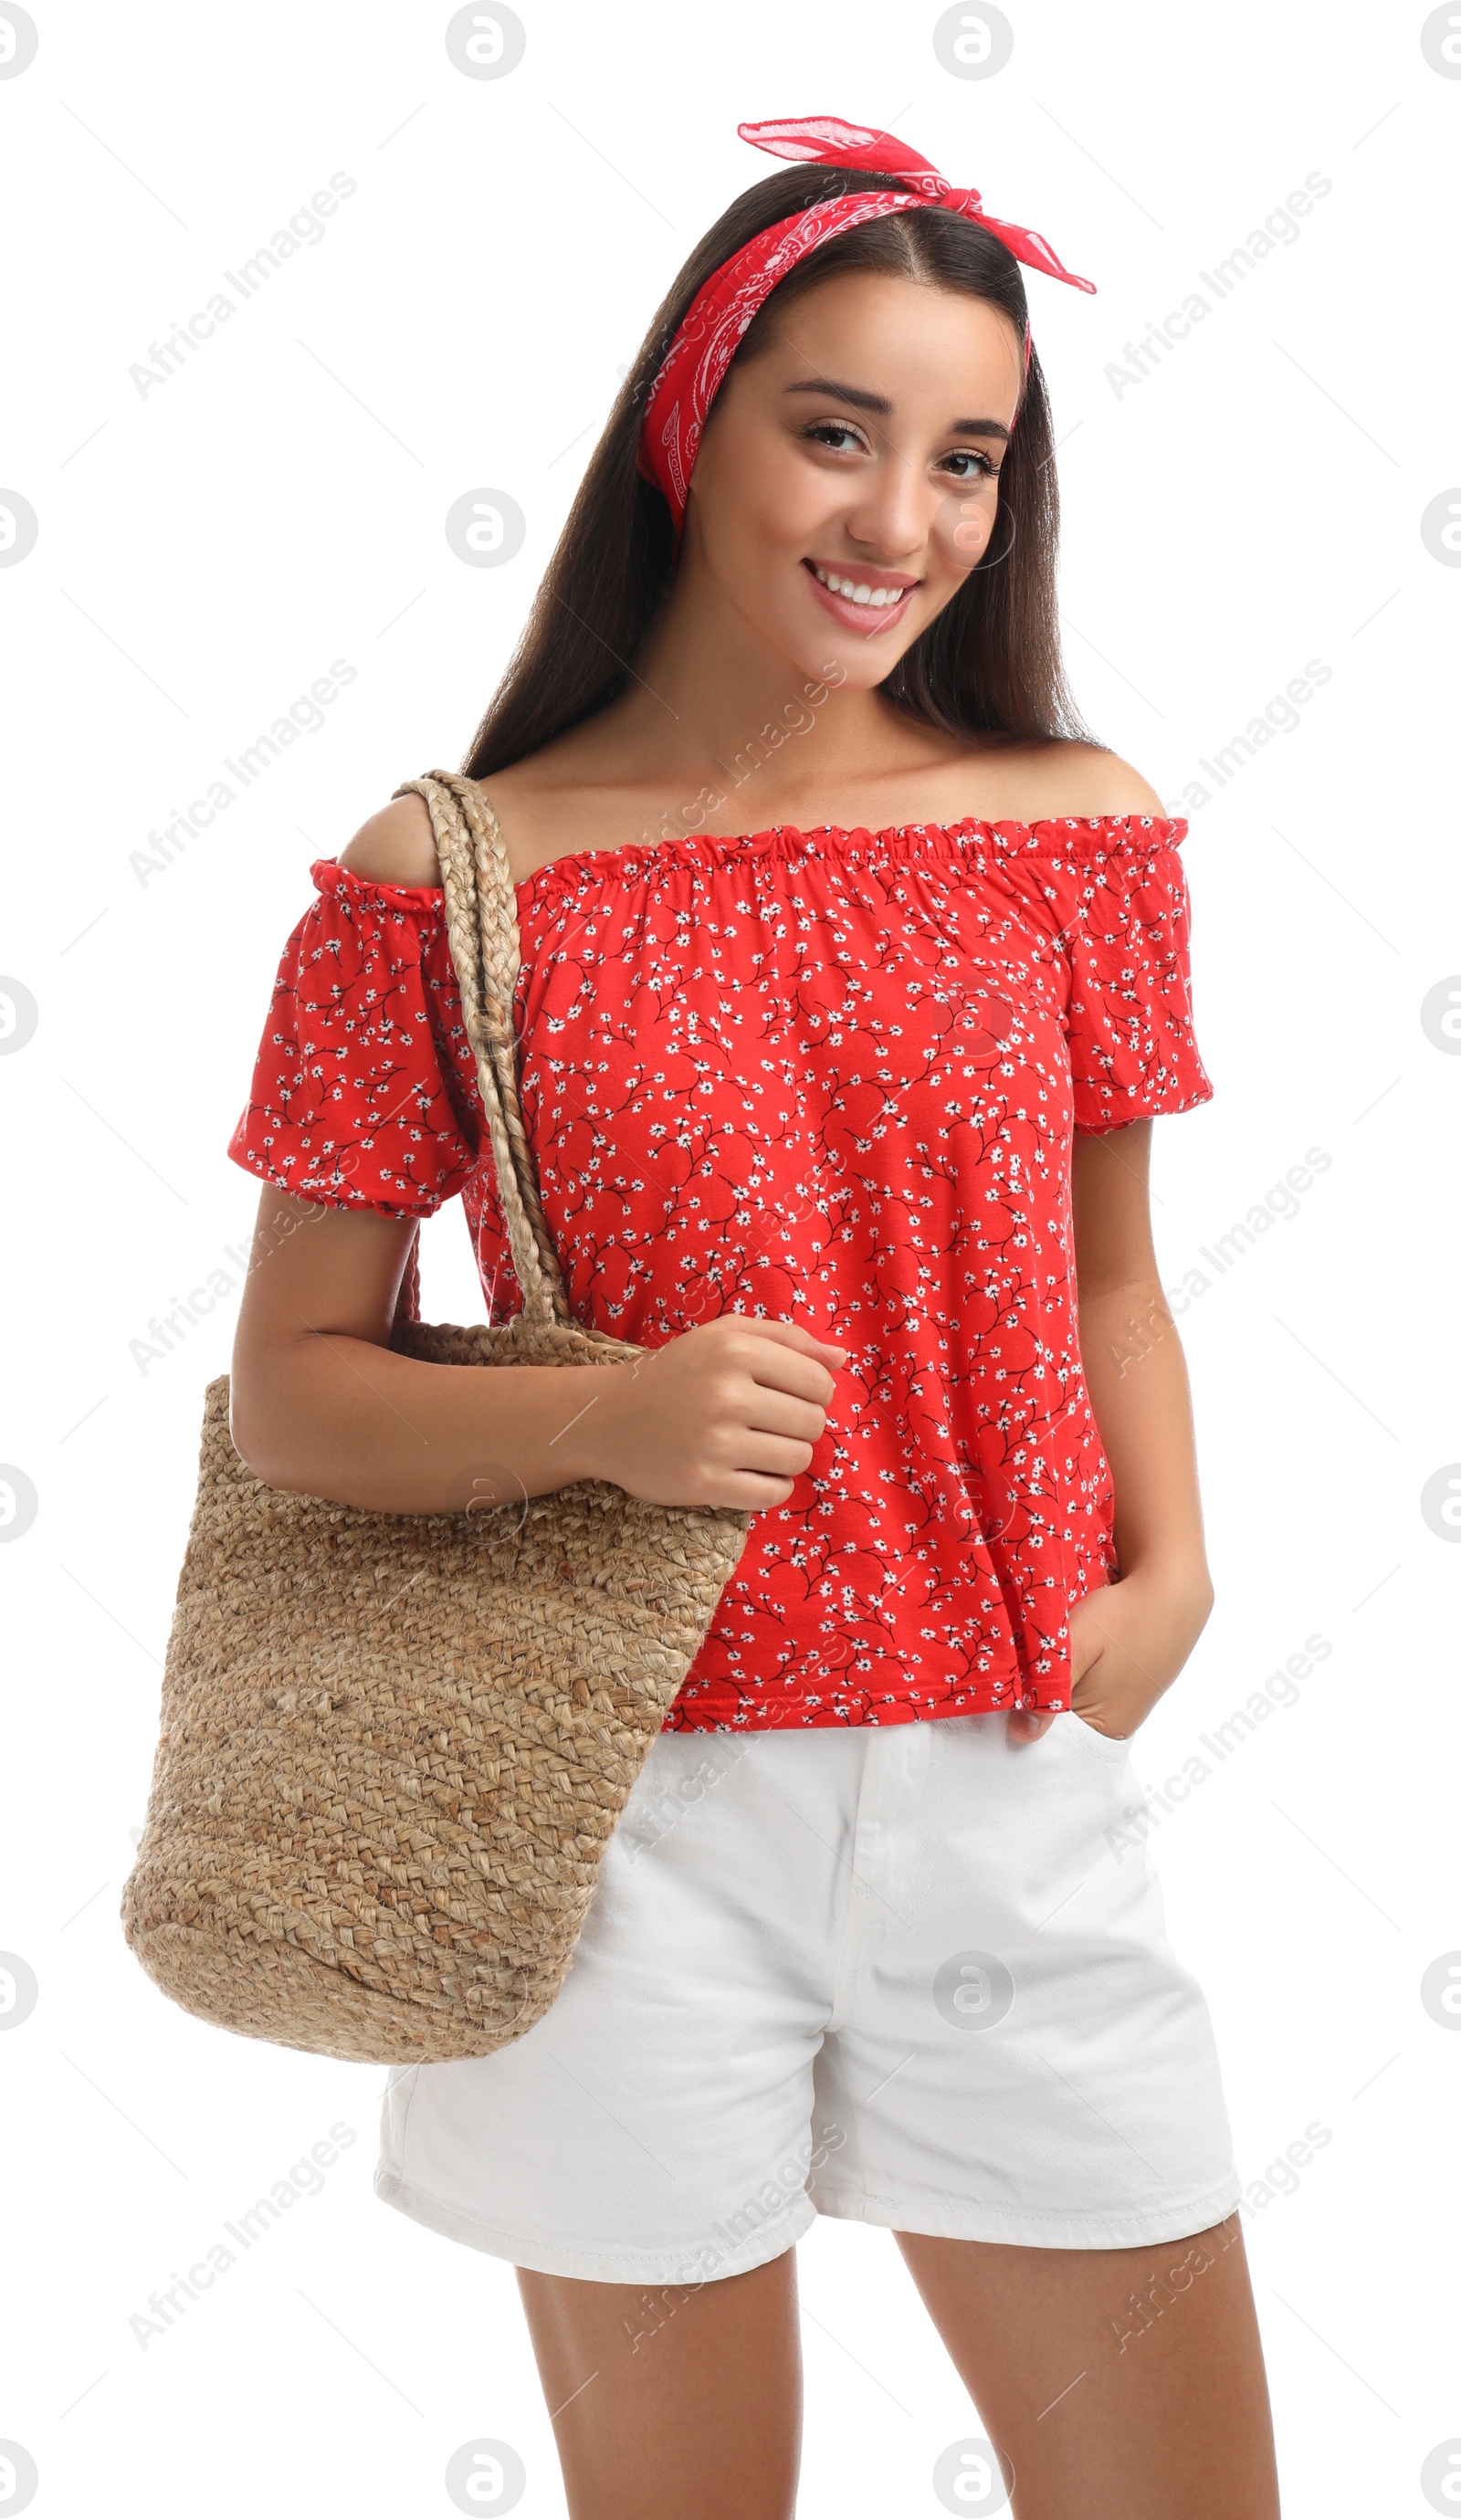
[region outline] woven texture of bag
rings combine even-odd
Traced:
[[[483,2056],[541,2020],[561,1989],[609,1837],[747,1542],[750,1511],[662,1508],[598,1480],[513,1502],[508,1475],[484,1462],[473,1509],[435,1515],[389,1515],[271,1489],[252,1476],[231,1444],[226,1376],[207,1387],[198,1491],[165,1661],[160,1727],[145,1827],[120,1909],[127,1942],[160,1990],[192,2013],[223,2028],[316,2053],[389,2064]],[[435,1363],[486,1368],[615,1364],[649,1352],[573,1322],[541,1209],[519,1102],[513,1012],[519,950],[513,886],[500,831],[474,781],[437,771],[401,787],[429,803],[440,862],[448,930],[524,1310],[500,1327],[435,1327],[398,1316],[392,1346]]]

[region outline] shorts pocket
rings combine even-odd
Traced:
[[[1129,1738],[1112,1736],[1103,1732],[1089,1723],[1073,1707],[1064,1711],[1068,1729],[1067,1738],[1073,1738],[1075,1731],[1096,1747],[1096,1754],[1115,1763],[1125,1759],[1131,1747]]]

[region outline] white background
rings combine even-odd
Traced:
[[[226,1367],[235,1298],[144,1372],[131,1342],[249,1237],[255,1188],[226,1160],[283,939],[307,903],[309,859],[334,854],[404,776],[462,759],[618,381],[671,275],[713,216],[771,164],[736,140],[737,120],[824,110],[896,130],[996,212],[1039,228],[1100,293],[1027,283],[1061,439],[1067,658],[1088,721],[1181,812],[1189,781],[1314,658],[1332,678],[1190,821],[1195,1002],[1215,1101],[1156,1130],[1159,1249],[1171,1286],[1313,1147],[1329,1169],[1184,1311],[1218,1607],[1189,1668],[1140,1734],[1135,1766],[1155,1785],[1311,1634],[1333,1648],[1284,1708],[1152,1830],[1174,1941],[1209,1992],[1246,2180],[1319,2120],[1332,2140],[1247,2222],[1291,2520],[1425,2511],[1421,2460],[1461,2430],[1455,2329],[1457,2028],[1422,2006],[1422,1971],[1461,1942],[1455,1849],[1455,1550],[1421,1514],[1424,1483],[1460,1454],[1453,1331],[1455,1059],[1424,1032],[1421,1001],[1461,965],[1446,719],[1461,576],[1422,543],[1422,512],[1457,481],[1453,184],[1461,83],[1427,65],[1420,9],[1031,5],[996,78],[956,78],[935,57],[932,9],[525,3],[525,58],[504,79],[469,80],[447,59],[444,7],[261,3],[250,9],[39,7],[36,60],[0,89],[9,382],[0,475],[38,516],[36,548],[0,574],[10,848],[0,964],[38,1003],[35,1037],[0,1063],[10,1191],[1,1456],[34,1482],[37,1517],[0,1555],[7,1596],[0,1944],[36,1973],[36,2008],[0,2038],[6,2115],[1,2431],[37,2461],[44,2513],[436,2512],[448,2455],[473,2436],[506,2438],[527,2463],[527,2513],[565,2508],[511,2270],[383,2209],[370,2192],[382,2074],[210,2032],[160,1999],[122,1945],[116,1906],[145,1808],[171,1598],[192,1497],[203,1383]],[[807,2516],[935,2512],[934,2459],[979,2425],[885,2232],[821,2223],[803,2244]],[[339,2119],[357,2135],[324,2184],[144,2352],[127,2322]],[[140,395],[127,371],[340,169],[357,185],[331,221],[166,382]],[[132,856],[339,657],[356,680],[183,856],[143,882]],[[1153,374],[1118,392],[1107,369],[1314,172],[1333,189]],[[525,547],[499,569],[462,565],[442,534],[450,502],[482,484],[508,490],[527,517]],[[428,1317],[475,1318],[467,1239],[454,1208],[426,1237]]]

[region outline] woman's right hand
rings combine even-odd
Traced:
[[[603,1478],[647,1501],[684,1508],[756,1509],[786,1502],[811,1460],[846,1351],[791,1324],[724,1314],[623,1365],[518,1366],[502,1371],[423,1361],[390,1346],[399,1285],[416,1223],[299,1199],[270,1187],[263,1191],[235,1344],[231,1396],[233,1444],[262,1484],[381,1512],[436,1514],[527,1500],[586,1478]]]
[[[786,1502],[810,1461],[835,1392],[834,1369],[845,1363],[846,1351],[795,1325],[731,1312],[693,1328],[636,1361],[597,1370],[598,1389],[572,1434],[581,1475],[606,1479],[646,1501],[672,1507],[758,1509]]]

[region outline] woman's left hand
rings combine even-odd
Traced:
[[[1134,1732],[1184,1665],[1211,1611],[1213,1593],[1208,1576],[1179,1578],[1153,1570],[1137,1570],[1081,1598],[1070,1610],[1072,1711],[1096,1730],[1112,1737],[1126,1738]],[[1058,1710],[1014,1709],[1008,1717],[1010,1738],[1034,1740],[1048,1729]]]

